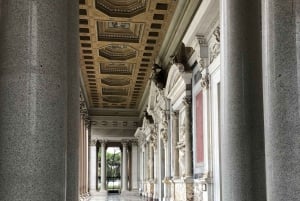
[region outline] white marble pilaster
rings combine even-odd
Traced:
[[[185,115],[185,123],[184,121],[185,129],[185,170],[185,177],[191,177],[193,176],[193,172],[192,147],[191,125],[191,98],[192,97],[188,96],[184,98],[183,103],[185,107],[184,109]]]
[[[96,141],[94,140],[90,142],[89,149],[90,154],[89,157],[90,166],[89,167],[89,190],[92,195],[96,192],[97,176],[96,172],[97,170],[97,154]]]
[[[179,158],[178,150],[176,146],[177,146],[178,138],[178,129],[179,131],[178,124],[178,112],[172,112],[171,116],[172,120],[172,127],[171,131],[172,139],[172,159],[173,175],[172,175],[174,179],[179,177],[179,164],[178,162]]]
[[[128,190],[128,173],[127,169],[128,167],[127,154],[127,150],[128,146],[127,142],[122,142],[122,150],[123,148],[122,157],[122,193],[127,192]]]
[[[132,153],[131,151],[132,157],[131,156],[132,160],[132,169],[131,167],[132,174],[131,172],[132,178],[131,182],[132,184],[132,190],[138,190],[138,176],[139,172],[138,167],[138,149],[137,142],[132,142]]]
[[[163,181],[164,187],[164,196],[163,200],[165,201],[169,201],[171,198],[171,189],[170,174],[170,163],[169,152],[168,141],[166,140],[164,141],[163,142],[164,147],[165,161],[165,168],[164,166],[165,172],[165,177]]]

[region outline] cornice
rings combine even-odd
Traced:
[[[191,22],[195,13],[201,2],[200,0],[179,0],[178,3],[177,7],[174,14],[168,30],[166,34],[165,39],[162,44],[161,47],[158,57],[158,60],[160,60],[163,67],[167,69],[170,64],[170,58],[177,50]]]

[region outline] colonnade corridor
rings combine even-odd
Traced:
[[[88,201],[143,201],[148,199],[138,196],[131,195],[125,196],[123,196],[119,194],[109,194],[106,196],[92,196],[90,200]]]

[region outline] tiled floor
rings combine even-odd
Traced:
[[[142,198],[142,197],[130,195],[126,196],[122,196],[118,194],[110,194],[107,196],[92,196],[90,200],[88,201],[143,201],[146,200]]]

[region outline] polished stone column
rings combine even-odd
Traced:
[[[80,197],[82,197],[83,191],[83,152],[82,154],[83,150],[83,133],[84,127],[83,114],[79,115],[81,116],[80,121],[80,129],[79,146],[79,178],[78,176],[79,184],[79,191]]]
[[[91,154],[90,150],[89,143],[91,140],[91,122],[88,127],[87,134],[87,148],[88,152],[87,163],[87,172],[88,170],[87,176],[88,180],[87,183],[88,191],[87,191],[90,196],[90,179],[91,175],[90,168],[90,159]]]
[[[30,1],[11,0],[0,2],[0,105],[0,128],[1,132],[0,147],[0,200],[66,201],[66,195],[71,196],[76,201],[78,197],[78,176],[78,150],[78,146],[79,104],[78,97],[79,83],[77,78],[79,65],[78,60],[78,1],[58,0]],[[70,141],[69,136],[74,136],[74,141]],[[72,82],[74,88],[70,88]],[[73,148],[75,153],[70,152]],[[71,123],[74,127],[70,129]],[[70,184],[72,179],[74,183]]]
[[[300,115],[299,83],[300,63],[298,59],[300,54],[299,36],[300,32],[299,26],[300,20],[300,2],[297,0],[263,0],[263,17],[263,57],[264,106],[265,134],[266,168],[267,199],[271,201],[280,201],[284,200],[291,201],[298,201],[300,198]]]
[[[86,168],[85,175],[86,178],[85,183],[85,190],[87,197],[89,193],[88,185],[89,187],[89,164],[88,166],[89,162],[89,149],[88,145],[89,139],[89,135],[88,137],[89,133],[90,121],[86,124],[85,141],[85,149],[86,153],[85,160],[85,170]]]
[[[96,192],[97,178],[97,173],[96,173],[98,168],[97,165],[97,152],[96,141],[91,141],[89,147],[89,154],[90,152],[89,159],[89,191],[92,195]]]
[[[173,161],[172,159],[173,173],[173,178],[175,179],[179,177],[179,165],[178,161],[179,159],[179,155],[178,150],[176,146],[177,146],[178,138],[178,133],[179,129],[178,124],[178,112],[172,112],[171,116],[172,118],[172,128],[171,132],[172,138],[172,155]]]
[[[68,201],[76,201],[79,199],[78,190],[79,182],[78,178],[79,174],[79,135],[80,115],[78,107],[80,104],[79,100],[80,92],[79,88],[80,78],[79,56],[78,29],[78,2],[74,1],[68,1],[69,7],[71,7],[66,10],[70,11],[68,15],[69,22],[68,23],[68,32],[71,32],[75,34],[68,34],[67,38],[69,39],[67,44],[69,53],[68,62],[68,76],[69,74],[68,83],[68,111],[69,115],[68,124],[67,156],[67,164],[66,199]],[[48,1],[52,4],[55,3],[52,1]],[[59,1],[58,6],[62,3]],[[63,17],[66,18],[66,16]]]
[[[185,177],[192,177],[193,175],[193,163],[192,142],[191,123],[191,98],[192,97],[188,96],[184,98],[183,102],[185,109],[184,107],[185,116],[185,120],[184,124],[185,128],[185,166],[186,169],[185,173]]]
[[[101,143],[101,191],[104,192],[106,191],[106,143],[107,142],[103,141]]]
[[[262,94],[262,72],[261,45],[261,0],[221,0],[221,104],[221,143],[222,201],[229,201],[237,200],[242,201],[266,201],[265,188],[264,132]]]
[[[127,169],[128,165],[127,158],[127,142],[122,142],[123,149],[122,160],[122,192],[124,192],[128,191],[128,173]]]

